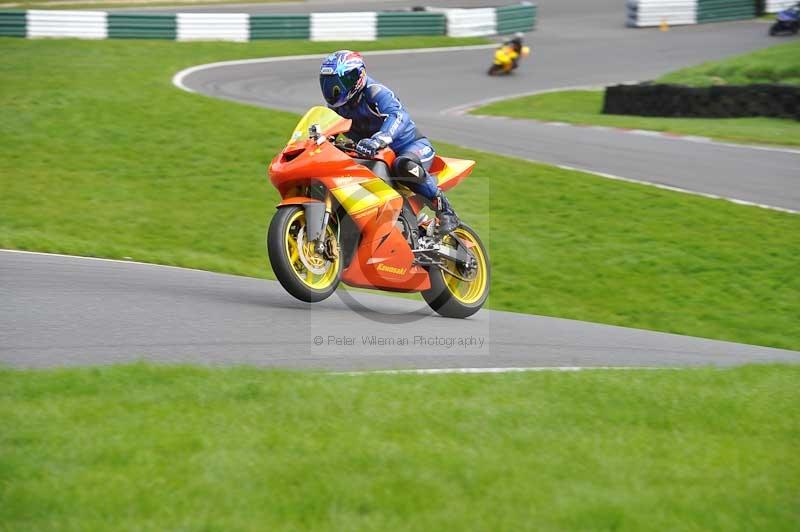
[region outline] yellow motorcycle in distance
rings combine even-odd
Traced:
[[[495,51],[494,61],[488,71],[488,75],[493,76],[510,74],[518,65],[519,59],[527,57],[530,52],[530,47],[521,45],[521,40],[515,38],[510,41],[505,43]]]

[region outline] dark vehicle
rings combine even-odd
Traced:
[[[776,16],[776,21],[770,28],[769,33],[772,37],[784,33],[797,34],[800,29],[800,1],[796,5],[780,12]]]

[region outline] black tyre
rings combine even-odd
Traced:
[[[491,272],[488,254],[485,247],[476,232],[467,226],[463,224],[452,233],[454,233],[469,245],[472,244],[472,252],[478,262],[475,276],[472,281],[465,281],[457,278],[437,267],[431,267],[429,271],[431,285],[430,289],[422,292],[422,296],[431,308],[440,315],[453,318],[465,318],[475,314],[484,304],[489,295]],[[455,262],[450,262],[447,266],[452,272],[457,268]]]
[[[492,64],[492,65],[487,72],[489,76],[494,76],[499,75],[502,71],[502,67],[496,64]]]
[[[308,302],[316,302],[324,300],[335,291],[340,279],[342,266],[342,259],[338,252],[337,233],[331,222],[325,229],[326,238],[329,246],[335,246],[337,253],[334,261],[315,252],[313,244],[307,242],[304,235],[306,230],[305,212],[302,206],[295,205],[279,208],[273,217],[267,233],[267,250],[271,266],[280,284],[293,296],[300,300]]]

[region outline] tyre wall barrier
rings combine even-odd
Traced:
[[[459,8],[443,8],[429,7],[425,10],[442,14],[446,17],[447,25],[447,35],[455,37],[484,36],[530,31],[535,27],[537,9],[535,5],[529,2],[522,2],[521,4],[494,8],[475,8],[471,9]]]
[[[537,11],[536,5],[529,3],[523,3],[523,4],[507,6],[496,8],[497,34],[504,35],[529,31],[535,27]]]
[[[183,41],[194,40],[220,40],[244,42],[249,40],[249,15],[245,14],[217,13],[179,13],[176,18],[177,24],[177,40]]]
[[[454,37],[495,35],[529,31],[535,26],[537,12],[535,4],[523,2],[519,4],[495,8],[459,9],[426,8],[406,11],[252,15],[231,13],[189,13],[167,14],[108,13],[100,11],[17,10],[0,11],[0,36],[37,38],[44,37],[68,37],[98,39],[114,38],[144,39],[246,41],[265,39],[301,39],[317,41],[360,40],[373,40],[384,37],[424,35],[445,35]]]
[[[480,8],[476,9],[448,9],[445,13],[447,20],[447,29],[448,35],[455,37],[472,37],[492,35],[497,34],[496,12],[493,8]]]
[[[368,41],[377,39],[377,12],[361,12],[339,13],[311,13],[311,41],[359,40]]]
[[[26,13],[23,11],[10,11],[5,12],[0,12],[0,36],[11,37],[26,37],[27,30]]]
[[[378,13],[377,22],[378,37],[406,36],[417,35],[447,35],[447,24],[446,17],[441,14],[416,11],[410,12],[386,12]]]
[[[28,37],[67,37],[89,39],[104,39],[108,38],[107,25],[107,16],[106,12],[90,11],[60,11],[38,10],[27,10],[26,29]]]
[[[627,12],[627,25],[634,27],[658,26],[665,23],[669,25],[683,25],[755,18],[757,15],[759,0],[627,0],[626,4]]]
[[[275,39],[310,39],[310,16],[306,14],[280,14],[276,15],[251,15],[249,19],[250,40]]]
[[[636,27],[657,26],[663,23],[674,25],[697,24],[697,0],[628,0],[626,4],[627,8],[627,25]]]
[[[108,38],[131,39],[166,39],[173,40],[177,39],[177,21],[174,15],[147,15],[127,14],[109,13],[107,18]]]
[[[775,13],[791,7],[797,3],[797,0],[765,0],[765,11],[768,13]]]
[[[630,115],[660,117],[689,117],[722,118],[753,117],[757,116],[800,119],[800,86],[776,84],[724,85],[697,88],[681,85],[643,83],[645,84],[611,86],[606,88],[603,109],[604,114]]]
[[[738,20],[755,18],[757,14],[757,2],[750,0],[698,0],[698,23],[714,22],[730,20]]]

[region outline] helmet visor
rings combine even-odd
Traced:
[[[340,81],[338,76],[334,74],[320,75],[320,85],[323,96],[328,104],[335,107],[341,106],[347,99],[349,90],[346,89]]]
[[[339,76],[341,82],[345,89],[349,92],[353,90],[359,80],[361,76],[361,72],[358,68],[354,68],[345,72]]]

